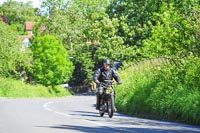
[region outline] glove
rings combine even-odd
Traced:
[[[116,83],[119,85],[123,83],[120,81]]]

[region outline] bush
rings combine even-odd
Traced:
[[[37,82],[46,86],[50,86],[49,85],[53,86],[61,84],[68,81],[71,78],[74,67],[71,61],[69,60],[68,55],[66,50],[63,46],[61,42],[62,41],[57,40],[54,36],[46,36],[42,37],[38,37],[34,38],[32,49],[33,53],[33,61],[34,59],[33,68],[33,73],[34,77]]]

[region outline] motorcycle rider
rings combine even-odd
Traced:
[[[103,89],[105,89],[100,86],[100,82],[103,82],[105,80],[112,80],[114,78],[117,83],[120,84],[121,84],[121,80],[116,70],[111,68],[110,67],[111,61],[109,59],[105,59],[103,62],[103,66],[96,71],[93,78],[95,83],[97,84],[96,100],[96,109],[99,110],[100,108],[100,99],[103,92]],[[114,105],[114,110],[117,111],[116,107]]]

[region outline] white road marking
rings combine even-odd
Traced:
[[[54,110],[49,107],[51,104],[62,103],[68,103],[66,102],[75,103],[76,105],[77,101],[79,104],[81,100],[81,102],[86,101],[87,101],[91,100],[89,97],[88,99],[80,100],[75,99],[66,101],[60,101],[48,102],[43,105],[44,108],[48,111],[54,112],[55,113],[59,115],[65,116],[69,118],[78,118],[66,113],[60,112]],[[118,128],[113,126],[109,126],[106,124],[100,123],[102,122],[93,121],[85,119],[79,119],[79,120],[89,123],[94,124],[100,126],[106,127],[112,129],[125,132],[134,133],[136,132],[134,130],[124,129],[127,127],[122,128]],[[160,130],[159,126],[143,125],[145,124],[138,125],[139,124],[135,125],[131,125],[131,128],[138,128],[136,129],[144,128],[155,129]],[[175,131],[179,131],[181,129],[187,130],[191,130],[191,128],[179,126],[178,125],[174,127],[176,127],[177,128],[173,130]],[[165,128],[165,126],[161,128],[161,130],[169,130],[175,126],[166,126]],[[198,131],[200,130],[198,129],[195,130],[193,127],[193,131]],[[123,116],[122,113],[121,115]],[[168,122],[163,122],[166,123]]]
[[[54,113],[65,116],[69,117],[73,117],[71,115],[60,112],[54,111]]]
[[[68,114],[56,111],[55,111],[47,106],[51,105],[49,104],[62,103],[62,102],[65,103],[62,101],[57,101],[55,102],[48,102],[43,105],[44,108],[48,111],[53,112],[59,115],[65,116],[71,118],[75,118],[73,116]],[[135,133],[135,131],[123,129],[120,129],[116,127],[108,126],[102,123],[98,122],[91,121],[89,120],[81,119],[81,121],[82,121],[94,124],[100,126],[102,126],[116,130],[130,132]],[[91,100],[89,99],[85,99],[84,101]],[[72,102],[77,102],[80,100],[76,101],[72,100],[74,101]],[[69,102],[68,100],[67,102]]]

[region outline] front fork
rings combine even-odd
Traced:
[[[105,96],[101,96],[100,101],[100,110],[102,110],[103,112],[103,110],[107,112],[108,110],[109,102],[107,101],[111,101],[111,105],[114,109],[115,105],[115,96],[113,92],[109,97],[104,95]]]
[[[115,94],[113,94],[115,93],[111,94],[111,98],[113,109],[115,106]]]

